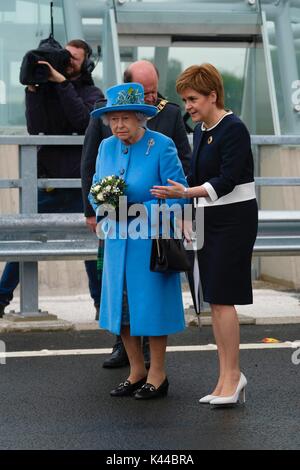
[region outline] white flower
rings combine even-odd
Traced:
[[[99,192],[101,188],[102,187],[98,184],[99,185],[94,186],[93,191],[95,192]]]
[[[102,201],[104,200],[103,194],[102,193],[98,193],[100,194],[97,194],[96,199],[101,202]]]
[[[109,191],[111,190],[111,185],[107,185],[109,186],[106,186],[106,190]]]

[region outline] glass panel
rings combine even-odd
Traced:
[[[182,101],[175,91],[175,84],[177,76],[184,70],[191,65],[196,64],[200,64],[206,62],[212,63],[222,74],[224,82],[225,94],[225,106],[234,112],[239,115],[241,111],[242,96],[244,75],[245,52],[245,48],[215,47],[205,47],[204,43],[203,46],[195,47],[171,47],[169,51],[169,58],[167,80],[167,85],[165,90],[165,94],[168,99],[179,104],[184,112]],[[192,128],[194,126],[189,118],[188,123]]]
[[[300,0],[289,0],[276,2],[272,2],[265,0],[261,0],[261,7],[266,16],[267,32],[271,57],[279,119],[281,134],[299,134],[300,130],[300,44]]]
[[[19,82],[19,72],[22,59],[25,53],[29,50],[37,47],[41,39],[48,37],[50,32],[50,9],[48,0],[28,1],[22,0],[10,1],[0,1],[0,132],[7,133],[12,126],[16,133],[20,126],[20,132],[24,132],[25,121],[24,110],[24,87]],[[64,45],[66,39],[61,0],[55,0],[53,9],[55,38]]]
[[[166,63],[167,70],[162,70],[162,76],[166,76],[166,85],[161,84],[160,91],[170,100],[182,105],[174,90],[175,77],[188,66],[194,63],[211,62],[219,68],[224,77],[226,96],[226,106],[242,116],[252,133],[272,133],[273,129],[269,95],[270,85],[267,79],[266,69],[258,28],[257,45],[249,47],[249,43],[245,41],[234,47],[224,35],[221,43],[216,42],[208,47],[207,42],[201,42],[201,27],[193,45],[183,36],[180,45],[173,41],[173,35],[163,32],[170,40],[171,45]],[[280,122],[282,132],[288,134],[300,132],[300,0],[294,0],[252,0],[187,0],[184,5],[189,7],[190,12],[199,7],[202,13],[209,15],[213,24],[217,17],[219,23],[213,33],[214,41],[218,41],[218,36],[222,27],[222,17],[227,24],[231,16],[234,28],[231,33],[238,39],[239,18],[244,18],[245,23],[259,21],[259,15],[249,17],[248,13],[258,12],[260,7],[267,17],[267,26]],[[50,27],[49,0],[0,0],[0,128],[25,128],[24,107],[24,87],[20,85],[18,79],[20,63],[24,54],[29,50],[36,47],[41,39],[48,36]],[[161,20],[160,28],[168,27],[168,13],[178,14],[183,10],[183,1],[179,0],[142,0],[147,6],[144,11],[155,11]],[[132,59],[144,57],[152,59],[156,56],[154,47],[138,47],[138,53],[131,43],[121,43],[122,70]],[[63,45],[66,41],[62,0],[54,0],[54,14],[55,36]],[[82,23],[90,43],[100,42],[101,19],[93,14]],[[117,12],[126,11],[142,1],[131,1],[122,6],[116,2]],[[97,85],[101,85],[103,65],[100,60],[94,74]],[[156,46],[160,36],[148,32],[148,45]],[[86,9],[87,13],[93,10],[92,6],[98,4],[96,0],[87,3]],[[188,37],[190,25],[183,25]],[[99,26],[99,38],[95,31]],[[198,17],[194,16],[196,27]],[[134,13],[131,17],[134,24]],[[162,60],[160,67],[164,66]]]
[[[199,43],[199,47],[189,47],[187,42],[187,47],[172,47],[169,50],[167,77],[165,89],[161,85],[159,90],[169,101],[177,103],[185,115],[183,104],[175,89],[176,78],[188,66],[205,62],[210,62],[218,68],[223,76],[225,92],[225,106],[241,117],[253,134],[273,134],[273,128],[270,108],[270,104],[262,44],[239,47],[227,47],[225,42],[220,47],[208,47]],[[138,59],[154,60],[155,47],[138,47]],[[194,124],[188,119],[189,126],[193,128]],[[250,51],[253,56],[249,60]]]

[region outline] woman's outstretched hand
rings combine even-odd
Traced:
[[[150,191],[152,195],[153,196],[162,199],[174,199],[187,197],[185,190],[185,186],[180,183],[174,181],[170,179],[166,180],[172,185],[168,186],[153,186],[153,187]]]

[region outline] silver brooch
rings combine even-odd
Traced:
[[[149,155],[151,147],[154,146],[155,142],[156,141],[152,138],[148,140],[148,146],[147,148],[146,155]]]

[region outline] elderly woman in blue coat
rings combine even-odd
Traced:
[[[157,111],[155,107],[144,104],[144,91],[142,85],[135,83],[129,83],[115,86],[107,90],[107,105],[92,112],[92,116],[102,116],[105,123],[109,125],[113,135],[102,142],[99,148],[93,184],[110,175],[122,177],[126,183],[125,193],[129,207],[127,220],[120,217],[100,216],[101,204],[97,206],[90,192],[90,201],[97,214],[97,218],[105,234],[105,242],[100,313],[100,327],[121,336],[130,362],[130,373],[127,379],[111,391],[111,396],[133,396],[137,399],[150,399],[167,395],[169,385],[165,370],[165,355],[168,335],[184,330],[185,326],[180,277],[179,273],[158,273],[150,270],[150,256],[157,212],[151,210],[158,207],[158,199],[151,196],[150,190],[155,185],[165,185],[175,181],[187,187],[181,163],[177,155],[176,147],[171,139],[159,133],[146,129],[146,118],[155,115]],[[151,363],[148,373],[145,367],[140,336],[149,336]],[[143,227],[137,237],[137,219],[131,218],[131,204],[139,203],[140,212],[139,221]],[[176,203],[179,208],[187,201],[180,199]]]

